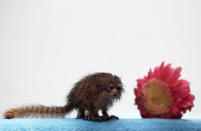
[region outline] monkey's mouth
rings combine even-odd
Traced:
[[[117,98],[118,96],[118,94],[116,93],[111,93],[111,97],[113,98]]]

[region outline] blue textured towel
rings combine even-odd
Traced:
[[[5,119],[0,119],[0,131],[45,131],[43,130],[52,131],[119,131],[123,130],[130,131],[139,130],[146,131],[144,130],[165,131],[187,131],[194,130],[201,131],[201,120],[186,120],[154,119],[127,119],[113,120],[105,122],[94,122],[82,120],[74,119],[13,119],[9,120]]]

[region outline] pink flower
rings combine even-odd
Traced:
[[[133,89],[136,96],[135,103],[140,111],[142,117],[147,118],[181,118],[183,114],[187,111],[185,110],[190,110],[191,112],[191,108],[195,105],[193,103],[194,99],[194,95],[190,94],[190,86],[189,82],[183,79],[179,79],[181,70],[181,67],[173,68],[172,69],[171,64],[164,65],[164,61],[159,67],[155,67],[154,71],[150,70],[147,76],[146,76],[142,79],[138,79],[137,82],[137,88]]]

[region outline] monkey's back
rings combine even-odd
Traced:
[[[75,108],[81,109],[80,108],[86,109],[92,106],[92,105],[96,106],[93,108],[101,108],[102,106],[106,106],[112,103],[110,102],[102,102],[101,93],[96,86],[96,80],[94,80],[95,77],[90,75],[86,77],[77,82],[71,90],[67,97],[67,103],[70,103],[74,105],[74,109]]]

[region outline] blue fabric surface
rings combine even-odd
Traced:
[[[187,131],[194,130],[201,131],[201,120],[184,120],[152,119],[127,119],[113,120],[105,122],[94,122],[82,120],[74,119],[9,119],[11,120],[4,119],[0,119],[0,131],[42,131],[46,130],[51,131],[120,131],[124,130],[129,131],[139,130],[143,131],[147,130],[162,131]]]

